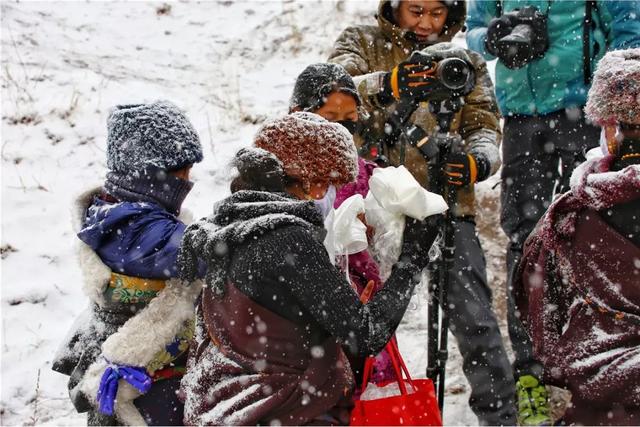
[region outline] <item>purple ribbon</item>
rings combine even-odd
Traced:
[[[152,385],[152,381],[145,368],[126,365],[110,364],[105,371],[102,376],[99,388],[97,394],[97,400],[99,404],[99,411],[104,414],[109,415],[113,415],[114,405],[115,400],[118,389],[118,380],[122,378],[142,393],[146,393]]]

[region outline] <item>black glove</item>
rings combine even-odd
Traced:
[[[461,152],[449,153],[443,169],[443,173],[447,184],[459,187],[464,187],[476,182],[479,182],[489,177],[490,167],[488,160],[483,156],[479,154],[473,155]]]
[[[492,19],[488,25],[485,43],[485,47],[488,52],[496,57],[500,57],[500,52],[498,43],[500,39],[510,34],[518,21],[517,16],[517,10]]]
[[[436,70],[436,61],[430,56],[416,51],[405,61],[399,64],[389,72],[385,74],[383,81],[383,91],[377,98],[384,104],[389,104],[394,101],[402,99],[409,99],[415,101],[422,101],[426,99],[437,81],[435,74]]]
[[[407,130],[406,134],[408,138],[408,142],[413,146],[416,147],[427,160],[435,159],[439,153],[439,147],[434,143],[429,142],[428,134],[418,125],[414,125]]]
[[[498,18],[494,18],[489,24],[485,46],[488,52],[498,57],[507,68],[514,69],[520,68],[532,61],[543,57],[549,45],[547,22],[547,16],[539,11],[535,6],[528,6],[505,14]]]
[[[410,217],[406,217],[401,255],[399,260],[411,263],[421,268],[427,267],[429,261],[429,251],[440,230],[440,221],[443,215],[433,215],[426,218],[422,221],[414,219]]]

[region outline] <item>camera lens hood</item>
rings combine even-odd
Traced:
[[[439,62],[436,71],[438,79],[443,86],[453,91],[458,91],[465,88],[473,77],[473,71],[470,65],[465,61],[459,58],[451,57],[453,58],[446,58]]]

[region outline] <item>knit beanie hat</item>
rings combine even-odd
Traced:
[[[289,177],[299,180],[308,192],[312,183],[325,181],[338,186],[354,181],[357,175],[357,151],[351,135],[344,127],[337,123],[330,122],[318,115],[306,112],[297,112],[267,122],[260,128],[255,138],[254,145],[272,153],[282,162],[285,174]]]
[[[169,101],[160,100],[149,104],[121,105],[114,107],[111,111],[107,121],[108,132],[107,149],[107,165],[110,170],[122,173],[126,173],[143,170],[150,166],[167,170],[176,170],[201,161],[203,157],[202,149],[199,138],[193,126],[180,109]]]
[[[336,91],[351,95],[355,100],[358,106],[362,104],[355,85],[352,78],[341,65],[330,63],[318,63],[310,65],[303,70],[301,74],[297,77],[292,96],[290,100],[290,110],[298,108],[304,111],[314,111],[321,107],[325,104],[327,96],[332,92]]]
[[[592,85],[589,91],[587,103],[585,109],[587,117],[596,124],[601,125],[620,123],[640,123],[640,48],[619,50],[609,52],[600,60],[595,71]]]

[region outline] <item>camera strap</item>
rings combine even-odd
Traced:
[[[591,82],[591,59],[590,44],[591,39],[590,37],[591,31],[594,26],[593,14],[593,10],[598,8],[597,2],[592,0],[585,1],[585,17],[583,23],[583,67],[584,81],[585,85],[589,85]]]
[[[591,31],[595,26],[595,22],[593,18],[593,12],[599,8],[596,0],[587,0],[585,3],[585,12],[583,24],[583,72],[585,85],[589,85],[591,82],[591,36],[590,38]],[[503,6],[501,0],[496,0],[495,4],[496,6],[496,16],[499,17],[503,15]],[[545,14],[548,16],[552,1],[553,0],[549,0],[547,6],[547,10]]]
[[[500,0],[496,0],[496,16],[499,17],[503,15],[503,8],[502,1]],[[549,0],[547,4],[547,9],[545,13],[546,16],[548,16],[550,10],[551,4],[554,0]]]

